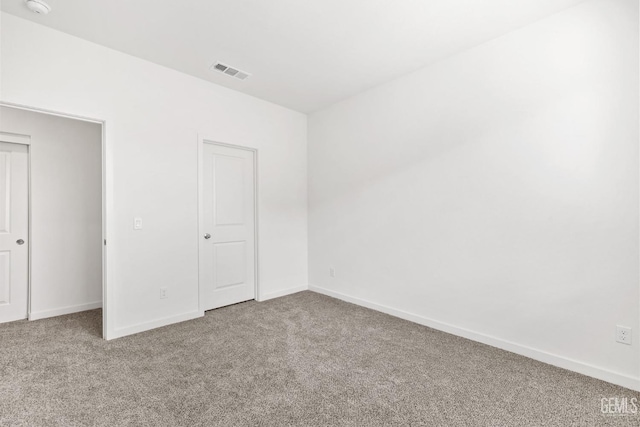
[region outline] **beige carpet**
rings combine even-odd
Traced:
[[[601,397],[640,397],[638,393],[512,354],[317,294],[304,292],[263,303],[250,302],[212,311],[203,318],[108,342],[100,338],[101,323],[99,310],[33,322],[23,321],[0,325],[0,426],[283,426],[287,425],[418,426],[571,426],[640,425],[640,415],[624,416],[601,415]]]

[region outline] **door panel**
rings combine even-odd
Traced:
[[[0,143],[0,323],[23,319],[27,318],[28,310],[28,172],[28,149],[26,145],[6,143]]]
[[[215,222],[216,226],[233,225],[243,225],[245,220],[244,214],[245,208],[244,204],[245,194],[244,182],[245,168],[245,159],[217,155],[214,160],[214,186]]]
[[[204,310],[208,310],[248,300],[255,299],[255,212],[254,155],[252,151],[205,143],[203,143],[202,222],[200,241],[200,284]]]
[[[11,303],[11,279],[10,275],[11,269],[10,265],[11,259],[11,255],[9,251],[0,251],[0,306],[7,305]]]
[[[10,189],[11,182],[10,175],[11,169],[10,165],[11,157],[11,152],[0,151],[0,233],[10,233],[9,227],[11,214],[11,187]]]

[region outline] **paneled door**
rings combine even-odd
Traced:
[[[28,312],[28,264],[29,260],[28,223],[29,196],[28,173],[28,149],[27,145],[0,142],[0,323],[13,321],[27,318]]]
[[[200,245],[200,280],[202,304],[204,311],[244,301],[255,299],[255,174],[254,151],[203,142],[202,157],[202,179]]]

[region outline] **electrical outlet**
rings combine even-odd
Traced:
[[[329,268],[329,273],[330,277],[335,278],[336,276],[335,269],[332,267]]]
[[[628,327],[617,325],[616,328],[616,341],[623,344],[631,345],[632,343],[632,329]]]
[[[142,219],[138,217],[137,217],[135,218],[134,219],[134,230],[141,230],[142,228]]]
[[[160,299],[166,299],[168,296],[168,289],[165,287],[161,288],[160,289]]]

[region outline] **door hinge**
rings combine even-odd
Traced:
[[[108,244],[107,243],[107,241],[105,238],[104,240],[104,245]]]

